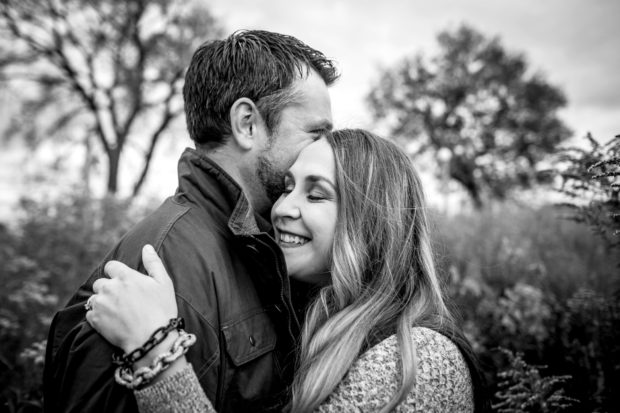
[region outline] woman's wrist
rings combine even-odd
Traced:
[[[142,367],[149,367],[151,364],[159,355],[169,351],[180,335],[179,331],[175,330],[175,331],[170,332],[164,341],[155,347],[141,359],[134,363],[133,367],[134,371]],[[187,358],[183,355],[171,363],[169,367],[153,378],[151,382],[147,384],[147,386],[158,382],[180,371],[188,365]]]
[[[118,366],[115,372],[115,380],[120,384],[131,389],[138,389],[147,385],[169,368],[174,367],[173,373],[186,364],[186,360],[179,361],[196,341],[196,335],[183,331],[184,323],[181,317],[170,319],[168,324],[155,330],[142,346],[120,356],[114,354],[113,361]]]
[[[155,345],[159,343],[168,336],[170,332],[184,328],[184,320],[180,317],[172,318],[156,324],[156,327],[146,328],[142,328],[141,331],[135,331],[123,342],[119,346],[125,353],[125,357],[142,357],[138,353],[142,354],[145,350],[149,350]]]

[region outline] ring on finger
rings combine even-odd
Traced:
[[[84,305],[84,307],[87,312],[93,309],[93,306],[92,301],[95,295],[94,294],[90,296]]]

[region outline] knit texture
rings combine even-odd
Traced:
[[[417,327],[413,329],[412,338],[415,344],[417,367],[415,385],[405,400],[396,408],[395,412],[474,412],[472,383],[466,363],[456,345],[444,336],[428,328]],[[371,348],[358,359],[335,390],[317,410],[322,413],[341,412],[377,412],[388,403],[399,387],[402,369],[397,338],[393,335]],[[197,412],[206,413],[215,412],[201,388],[192,367],[189,366],[183,370],[135,393],[141,413],[186,412]]]
[[[191,364],[188,364],[188,366],[176,373],[138,391],[134,391],[140,413],[180,413],[185,412],[208,413],[215,413],[215,411],[202,389]]]
[[[415,385],[406,398],[394,411],[398,412],[474,412],[472,383],[465,360],[454,343],[444,336],[428,328],[417,327],[413,329],[412,337],[415,344],[417,367]],[[396,336],[393,335],[371,348],[356,361],[342,381],[324,403],[318,408],[318,412],[377,412],[388,403],[399,387],[402,372],[399,348]]]

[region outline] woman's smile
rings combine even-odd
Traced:
[[[292,233],[277,229],[278,237],[278,244],[283,248],[294,248],[302,246],[312,239]]]

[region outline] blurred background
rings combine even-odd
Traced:
[[[337,61],[342,77],[331,89],[335,128],[362,127],[396,141],[407,151],[424,178],[434,223],[435,245],[440,270],[466,331],[483,363],[495,412],[620,412],[620,407],[620,324],[620,137],[620,54],[618,50],[620,3],[613,0],[584,1],[566,0],[493,2],[489,0],[384,1],[318,0],[313,2],[229,0],[188,1],[174,0],[0,0],[0,285],[0,412],[36,412],[41,410],[40,384],[46,335],[50,319],[126,230],[176,189],[176,162],[184,147],[192,146],[185,130],[181,92],[185,69],[195,48],[208,39],[226,36],[238,29],[262,29],[294,35]]]

